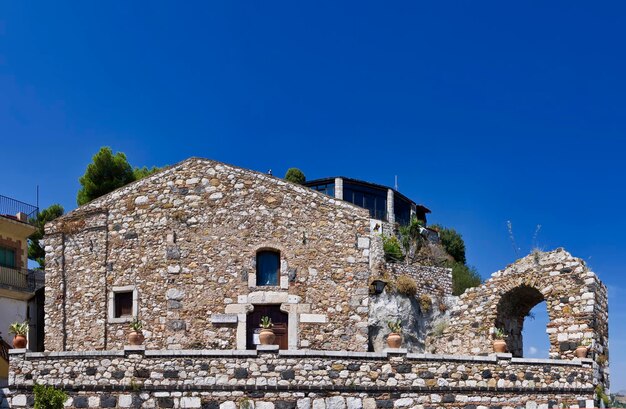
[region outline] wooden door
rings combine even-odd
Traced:
[[[274,344],[278,344],[280,349],[288,349],[288,314],[281,311],[279,305],[254,305],[254,311],[247,316],[247,349],[255,349],[254,334],[259,332],[261,317],[266,316],[270,317],[273,324],[274,324],[272,328],[276,337]]]

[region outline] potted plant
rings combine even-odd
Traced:
[[[401,320],[400,319],[388,322],[388,326],[391,332],[387,337],[387,343],[389,347],[395,349],[400,348],[402,340],[401,331],[402,333],[402,327]]]
[[[26,337],[29,329],[28,320],[21,323],[17,322],[12,323],[9,328],[9,333],[14,334],[13,347],[17,349],[22,349],[26,348],[27,344],[27,339]]]
[[[142,332],[142,327],[143,327],[142,323],[138,318],[134,318],[132,322],[129,325],[131,331],[128,335],[128,341],[129,345],[141,345],[144,341],[145,338]]]
[[[506,352],[507,348],[506,341],[504,340],[508,337],[507,336],[503,330],[499,328],[495,328],[493,335],[494,336],[493,347],[494,352],[498,353],[502,353]]]
[[[584,339],[581,343],[576,349],[575,352],[575,356],[578,358],[586,358],[587,355],[591,344],[591,340],[587,339]]]
[[[261,345],[272,345],[275,340],[275,335],[272,329],[273,325],[271,319],[267,316],[262,316],[260,324],[261,330],[259,336],[259,340]]]

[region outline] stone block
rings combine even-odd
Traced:
[[[11,403],[12,401],[12,406],[16,406],[20,407],[28,405],[27,404],[27,400],[26,395],[21,394],[13,397]]]
[[[238,315],[235,313],[231,314],[212,314],[211,319],[211,323],[216,324],[236,324],[238,321]]]
[[[199,397],[181,397],[180,402],[180,407],[184,409],[185,408],[200,408],[201,406],[201,401]]]
[[[346,402],[344,397],[340,396],[335,396],[327,398],[326,399],[326,408],[329,409],[346,409]]]
[[[121,394],[118,399],[118,403],[119,407],[125,407],[123,408],[130,407],[133,403],[133,399],[132,395],[125,394]]]
[[[323,314],[300,314],[300,322],[303,323],[324,323],[328,322],[328,320],[327,315]]]

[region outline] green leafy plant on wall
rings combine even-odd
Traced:
[[[34,409],[62,409],[66,400],[68,399],[68,395],[64,391],[54,388],[56,387],[35,384],[33,389],[34,391]]]
[[[386,261],[391,262],[400,262],[404,260],[404,255],[401,248],[400,242],[396,236],[390,236],[390,237],[383,235],[382,237],[383,245],[383,249]]]

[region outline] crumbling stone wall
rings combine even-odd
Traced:
[[[123,346],[128,325],[110,320],[111,291],[117,287],[136,288],[139,318],[144,322],[145,343],[149,348],[170,349],[192,348],[245,349],[245,320],[256,304],[279,304],[289,315],[289,348],[367,350],[367,339],[370,227],[367,210],[267,175],[208,160],[193,158],[110,193],[46,225],[46,349],[54,351],[118,349]],[[279,286],[255,287],[255,252],[263,248],[279,249],[281,261]]]
[[[599,381],[609,382],[602,376],[608,360],[608,307],[605,287],[581,259],[575,258],[561,248],[550,252],[537,252],[515,262],[503,270],[497,272],[481,286],[469,289],[459,297],[459,302],[451,311],[449,323],[442,334],[432,334],[429,344],[430,352],[457,354],[492,354],[492,335],[494,328],[501,328],[506,332],[508,350],[515,356],[522,356],[522,333],[524,318],[537,303],[545,300],[550,321],[546,330],[550,338],[550,358],[570,359],[574,357],[574,350],[585,338],[592,343],[592,357],[597,360],[600,366]]]
[[[160,407],[242,409],[251,407],[273,409],[305,409],[435,407],[457,408],[480,407],[531,407],[548,408],[571,407],[594,407],[593,370],[591,361],[529,360],[513,358],[508,354],[485,357],[327,351],[282,351],[278,354],[253,351],[154,351],[128,350],[45,354],[14,351],[11,357],[11,407],[32,406],[32,387],[35,383],[58,385],[70,393],[69,408],[100,407]]]

